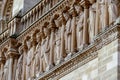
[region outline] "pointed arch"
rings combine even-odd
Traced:
[[[12,12],[13,4],[13,0],[3,0],[2,11],[1,10],[2,13],[1,14],[5,20],[9,21],[12,17]]]

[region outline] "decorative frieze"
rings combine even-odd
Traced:
[[[110,20],[108,19],[112,17],[107,15],[111,11],[108,9],[108,5],[110,9],[112,7],[107,3],[113,4],[110,2],[106,2],[103,0],[103,2],[96,1],[92,0],[80,0],[82,1],[74,0],[60,0],[62,1],[55,0],[51,0],[49,4],[46,0],[42,0],[42,1],[27,13],[21,18],[16,18],[18,17],[13,18],[8,24],[8,31],[9,29],[8,35],[11,36],[8,40],[0,45],[1,50],[3,50],[6,46],[7,50],[6,52],[5,50],[5,58],[7,59],[4,66],[10,67],[9,68],[9,73],[5,75],[8,75],[8,80],[24,80],[35,79],[46,80],[51,79],[56,80],[69,73],[70,72],[83,65],[97,57],[98,55],[97,51],[106,45],[117,39],[119,39],[120,35],[119,36],[120,30],[120,25],[113,24],[115,20],[111,19]],[[103,7],[105,7],[105,11],[103,13],[102,11]],[[102,19],[103,18],[101,17],[105,17],[102,24],[101,18]],[[118,17],[117,15],[110,14],[113,15],[111,16]],[[101,15],[99,14],[99,10],[101,10]],[[21,28],[20,32],[17,30]],[[112,21],[112,24],[108,22]],[[48,9],[49,11],[46,10]]]

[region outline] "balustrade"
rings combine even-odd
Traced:
[[[50,10],[55,6],[61,1],[64,1],[62,0],[42,0],[41,2],[28,12],[25,14],[21,20],[21,21],[24,26],[22,27],[24,27],[23,30],[25,30],[27,28],[33,23],[39,19],[48,12],[50,11],[48,10]]]

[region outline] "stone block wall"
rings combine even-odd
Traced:
[[[72,79],[77,80],[119,80],[117,76],[118,76],[118,64],[119,60],[118,62],[119,57],[118,59],[119,54],[118,49],[118,40],[116,40],[111,43],[105,46],[99,50],[97,51],[98,55],[98,57],[93,60],[82,66],[70,73],[66,75],[60,79],[58,80],[74,80]]]

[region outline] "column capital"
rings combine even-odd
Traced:
[[[17,58],[19,56],[18,49],[21,45],[21,43],[17,43],[19,42],[15,39],[13,38],[10,38],[9,42],[10,40],[9,45],[9,47],[7,52],[7,56],[8,58],[12,57],[16,57]]]
[[[8,51],[7,54],[8,58],[18,58],[20,55],[18,52],[14,51]]]
[[[87,0],[83,0],[79,3],[85,8],[83,9],[88,9],[90,5],[90,2]]]

